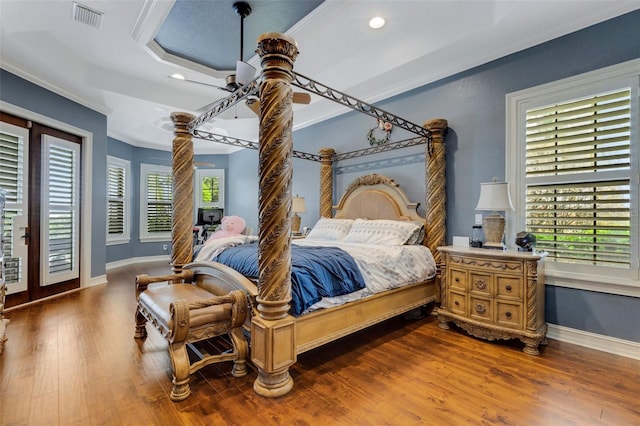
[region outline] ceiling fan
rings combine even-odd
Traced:
[[[239,59],[236,63],[236,69],[234,74],[228,75],[225,79],[226,86],[213,86],[229,92],[234,92],[244,85],[249,83],[255,79],[257,69],[243,60],[244,36],[244,19],[251,14],[252,10],[248,2],[240,1],[233,4],[233,9],[240,17],[240,55]],[[293,95],[293,102],[301,104],[310,104],[311,96],[307,93],[295,92]],[[246,100],[246,105],[257,115],[259,115],[259,98],[252,97]],[[213,104],[212,103],[196,110],[200,112],[208,110]],[[184,80],[196,83],[212,86],[211,84],[185,79]]]

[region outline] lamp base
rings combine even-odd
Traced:
[[[495,213],[485,217],[483,220],[483,226],[486,240],[483,245],[483,248],[492,249],[504,250],[505,247],[502,241],[505,227],[505,219],[500,215]]]
[[[301,234],[300,230],[301,222],[301,217],[296,213],[292,216],[291,225],[291,230],[294,235],[299,235]]]

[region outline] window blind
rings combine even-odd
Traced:
[[[23,168],[24,158],[24,147],[23,138],[12,134],[0,132],[0,188],[6,191],[6,198],[5,199],[7,207],[4,212],[5,217],[4,224],[4,229],[0,229],[4,236],[4,277],[7,284],[18,283],[21,278],[21,264],[22,260],[14,254],[12,240],[13,242],[14,217],[22,215],[22,210],[20,207],[23,201],[22,193],[24,172]]]
[[[76,196],[76,174],[75,165],[77,161],[75,157],[76,152],[65,147],[51,144],[49,148],[47,191],[47,196],[49,208],[48,227],[49,236],[48,265],[48,273],[52,274],[72,271],[77,263],[75,246],[77,236],[75,231],[76,225],[75,203]]]
[[[549,252],[549,261],[629,268],[631,259],[630,180],[631,142],[630,89],[614,91],[534,109],[527,110],[526,151],[526,222],[528,231],[537,236],[537,248]]]
[[[110,165],[108,171],[108,185],[107,189],[108,193],[108,234],[112,235],[117,234],[123,234],[125,230],[125,168],[118,166]]]
[[[172,178],[170,174],[165,174],[157,172],[152,172],[147,175],[147,231],[150,233],[167,232],[171,232],[172,200]]]

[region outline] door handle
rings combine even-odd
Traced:
[[[28,246],[29,240],[31,235],[30,235],[28,227],[25,227],[24,229],[25,231],[24,236],[23,234],[20,238],[25,240],[25,244],[27,244]]]

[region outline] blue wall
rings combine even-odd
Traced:
[[[447,139],[447,237],[450,244],[453,235],[468,235],[472,225],[481,182],[490,181],[493,176],[505,178],[505,98],[508,93],[579,74],[640,57],[640,11],[631,13],[514,54],[378,103],[380,107],[419,124],[431,118],[446,118],[450,127]],[[546,286],[547,320],[552,323],[640,343],[640,298]],[[424,150],[415,147],[404,150],[362,158],[337,164],[336,189],[339,194],[354,177],[373,171],[393,177],[416,202],[424,199]],[[294,132],[294,149],[312,153],[325,146],[333,147],[340,153],[368,147],[366,133],[376,124],[373,119],[358,113],[349,113],[328,121]],[[302,164],[295,160],[293,192],[306,196],[308,213],[302,216],[303,226],[313,225],[318,217],[319,165],[306,161]],[[236,164],[244,170],[257,166],[257,152],[231,154],[230,165],[234,171]],[[242,198],[243,212],[248,222],[257,221],[257,195],[254,199]],[[242,175],[241,183],[249,189],[245,193],[254,194],[258,182]],[[394,131],[391,138],[398,140],[404,137]],[[240,184],[231,179],[231,185]]]
[[[107,154],[116,157],[131,161],[131,190],[132,194],[131,203],[131,238],[129,244],[117,244],[107,246],[106,257],[107,263],[139,257],[171,254],[168,250],[164,250],[162,246],[166,244],[170,247],[171,240],[156,242],[140,242],[140,167],[142,163],[167,166],[171,167],[171,152],[167,151],[136,147],[112,138],[108,138],[108,147]],[[228,175],[228,155],[197,155],[194,161],[213,163],[217,169],[224,169]],[[230,199],[228,180],[226,178],[225,183],[226,200]],[[232,211],[225,214],[234,214]]]
[[[455,235],[467,235],[470,231],[480,183],[495,176],[504,177],[505,117],[505,95],[512,92],[640,57],[640,10],[506,57],[378,103],[383,108],[419,124],[431,118],[446,118],[451,128],[447,138],[447,165],[448,241]],[[105,244],[106,206],[105,186],[107,145],[105,116],[21,79],[2,70],[0,98],[4,101],[89,131],[93,133],[93,184],[92,277],[104,274],[106,261],[161,254],[162,243],[140,244],[137,240],[138,217],[133,217],[132,241],[128,248],[120,245],[107,248]],[[547,287],[547,320],[552,323],[640,343],[640,299],[557,287]],[[340,194],[354,177],[373,171],[391,176],[417,201],[424,200],[424,148],[414,147],[403,150],[339,163],[335,180],[336,192]],[[373,119],[357,113],[348,113],[328,121],[294,132],[294,149],[315,154],[321,147],[334,147],[339,153],[367,147],[366,132],[376,124]],[[243,150],[222,159],[200,159],[221,165],[226,160],[227,182],[227,213],[241,216],[257,231],[258,186],[257,151]],[[294,172],[293,193],[306,197],[308,212],[302,215],[302,226],[312,226],[318,218],[319,164],[296,159],[293,164]],[[134,148],[110,138],[108,154],[118,156],[131,155],[133,177],[139,176],[139,164],[143,158],[169,156],[168,152]],[[396,141],[408,136],[396,129],[391,136]]]
[[[102,276],[105,272],[106,237],[106,185],[104,185],[106,173],[107,128],[107,116],[78,104],[41,87],[33,84],[11,73],[0,69],[0,100],[60,122],[65,123],[92,133],[93,143],[92,179],[93,185],[92,199],[85,203],[90,206],[92,221],[91,265],[91,277]]]

